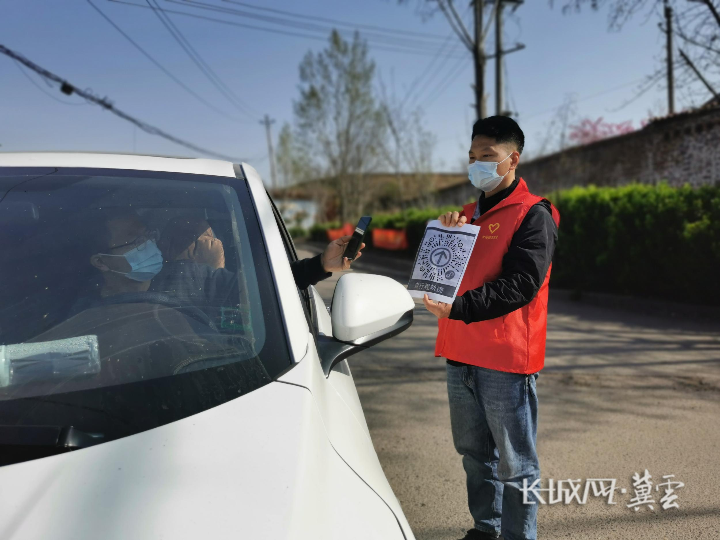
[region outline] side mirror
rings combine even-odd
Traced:
[[[396,335],[407,329],[413,322],[414,301],[404,286],[391,278],[370,274],[346,274],[340,278],[336,286],[332,301],[331,314],[333,337],[319,336],[318,346],[324,372],[327,377],[333,367],[339,362],[380,342]]]

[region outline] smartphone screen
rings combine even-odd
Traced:
[[[363,216],[359,220],[351,239],[345,250],[344,256],[353,261],[362,244],[362,241],[369,225],[372,220],[372,216]]]

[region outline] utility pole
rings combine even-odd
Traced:
[[[271,130],[271,126],[275,121],[274,119],[270,119],[269,115],[266,114],[263,119],[259,123],[265,126],[267,139],[269,158],[271,173],[271,188],[275,189],[277,186],[274,153],[272,141]]]
[[[672,9],[669,4],[668,0],[664,0],[664,13],[666,21],[666,45],[667,67],[668,104],[668,114],[674,114],[674,85],[673,62],[673,48],[672,13]]]
[[[484,83],[485,69],[485,64],[488,59],[500,57],[498,53],[507,54],[523,49],[524,44],[517,44],[514,48],[506,50],[497,49],[496,54],[490,55],[485,54],[484,42],[490,25],[495,17],[491,16],[487,25],[483,28],[483,10],[486,4],[493,5],[493,10],[500,10],[503,2],[518,5],[522,4],[524,0],[471,0],[474,18],[474,37],[463,21],[452,0],[436,0],[437,5],[444,14],[453,30],[458,36],[461,42],[473,55],[475,70],[475,82],[474,86],[476,115],[479,119],[487,117],[487,109],[485,101],[485,87]]]
[[[484,90],[485,60],[483,22],[483,18],[484,0],[474,0],[474,17],[475,21],[474,42],[475,80],[476,112],[478,119],[487,117]]]
[[[496,115],[508,115],[512,114],[504,110],[503,99],[503,56],[515,50],[503,51],[503,10],[504,4],[514,4],[513,11],[519,7],[523,2],[523,0],[499,0],[495,14],[495,36],[496,40],[495,53],[495,63],[496,71],[495,75],[496,87],[495,92],[496,96]]]
[[[496,115],[503,115],[503,82],[502,71],[503,51],[502,47],[503,25],[502,15],[504,1],[500,0],[496,10],[495,30],[496,44],[495,50],[496,54],[495,62],[496,72],[495,76],[496,80]]]

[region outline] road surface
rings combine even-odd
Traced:
[[[547,480],[582,480],[582,491],[588,478],[617,479],[616,505],[609,505],[601,498],[589,497],[587,503],[541,505],[538,515],[538,539],[606,540],[720,539],[720,325],[717,321],[697,322],[647,316],[550,298],[546,366],[538,377],[539,411],[538,447],[544,488]],[[461,460],[453,448],[449,424],[444,360],[432,357],[437,321],[418,301],[413,326],[403,334],[349,359],[378,456],[418,540],[448,540],[461,538],[472,523],[468,511]],[[637,512],[627,506],[635,495],[632,476],[648,469],[654,486],[667,474],[686,485],[676,489],[678,509],[662,510],[659,503],[665,492],[653,489],[654,511],[643,505]],[[354,266],[355,271],[382,273],[405,283],[409,274],[409,261],[394,260],[367,252]],[[331,300],[337,275],[316,287],[327,303]]]

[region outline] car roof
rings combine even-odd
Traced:
[[[232,162],[207,159],[168,157],[130,154],[63,152],[19,152],[17,153],[0,153],[0,167],[57,167],[103,169],[119,169],[185,173],[229,177],[234,178],[235,174]]]

